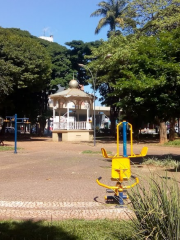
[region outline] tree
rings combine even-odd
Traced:
[[[69,54],[68,53],[68,49],[65,47],[58,44],[59,43],[49,42],[48,41],[41,39],[37,39],[40,43],[42,45],[46,48],[46,50],[48,53],[50,55],[52,64],[51,67],[52,72],[51,73],[51,79],[49,87],[48,91],[49,90],[57,91],[57,85],[61,85],[62,87],[66,87],[72,77],[73,73],[72,65]]]
[[[116,85],[116,80],[123,75],[121,71],[127,64],[125,58],[129,56],[131,48],[130,43],[133,41],[129,41],[126,37],[120,35],[113,38],[109,38],[108,42],[103,42],[98,49],[93,49],[92,54],[90,57],[96,59],[87,65],[92,69],[94,73],[98,72],[97,77],[96,87],[99,88],[99,91],[102,97],[101,100],[103,104],[110,107],[111,132],[111,134],[115,136],[116,128],[116,120],[119,119],[120,107],[116,104],[120,102],[121,96],[113,94],[115,90],[114,85]],[[113,54],[111,58],[104,61],[104,57],[109,53]],[[97,59],[96,56],[100,56]]]
[[[35,109],[36,109],[38,105],[38,101],[34,103],[34,101],[40,92],[45,91],[46,87],[50,83],[51,67],[51,60],[47,52],[43,46],[41,46],[37,40],[26,36],[22,36],[19,34],[15,34],[9,29],[4,29],[0,28],[0,59],[0,75],[1,73],[0,83],[3,88],[1,88],[1,92],[3,92],[4,97],[0,106],[2,116],[11,115],[16,112],[18,115],[23,116],[30,117],[32,121],[35,117],[34,113],[36,113]]]
[[[128,13],[135,21],[139,27],[139,31],[148,35],[153,35],[159,32],[159,31],[166,30],[171,31],[171,30],[180,26],[180,0],[150,0],[152,1],[146,0],[133,0],[128,6]]]
[[[165,32],[161,33],[156,36],[152,37],[143,37],[138,41],[135,49],[131,51],[131,54],[129,59],[130,65],[124,70],[125,78],[130,80],[124,84],[129,87],[129,89],[135,89],[139,88],[139,101],[142,102],[142,105],[146,106],[148,111],[150,111],[152,116],[159,122],[160,128],[160,143],[167,141],[165,121],[175,122],[175,117],[178,117],[180,113],[180,100],[179,96],[180,90],[180,85],[179,52],[180,43],[179,38],[179,29],[170,32]],[[174,137],[173,132],[170,137],[172,141]],[[121,88],[123,83],[119,81]],[[116,87],[118,89],[119,85],[118,83]],[[135,97],[135,102],[137,99]]]
[[[14,34],[19,36],[24,37],[30,38],[35,40],[44,47],[50,57],[51,61],[51,74],[50,78],[51,80],[48,89],[55,91],[57,90],[57,85],[60,85],[64,87],[68,85],[69,80],[72,76],[73,73],[71,61],[70,62],[68,50],[66,47],[62,46],[57,43],[47,41],[40,38],[38,38],[32,35],[27,31],[23,31],[19,29],[13,28],[8,28],[10,29],[6,29],[6,31],[9,31]]]
[[[97,50],[93,50],[93,55],[100,54],[106,54],[109,52],[113,53],[111,60],[104,63],[101,67],[101,71],[98,79],[99,89],[103,95],[104,103],[109,104],[112,106],[123,109],[123,113],[127,120],[133,120],[134,118],[133,124],[148,118],[151,121],[158,121],[160,128],[160,142],[165,142],[167,139],[165,121],[179,117],[180,113],[179,108],[180,110],[180,79],[179,58],[180,40],[179,29],[169,32],[163,32],[153,37],[149,37],[145,36],[138,39],[134,36],[130,36],[126,37],[120,36],[111,39],[105,43]],[[100,63],[98,59],[90,64],[91,68],[96,68],[100,67]]]
[[[108,2],[103,1],[98,4],[98,5],[100,8],[93,12],[90,16],[102,16],[95,30],[95,34],[98,34],[102,27],[109,25],[110,29],[110,32],[108,34],[110,37],[111,33],[110,34],[111,30],[112,32],[116,32],[116,27],[123,29],[127,21],[128,25],[133,25],[134,27],[134,22],[129,18],[126,15],[125,17],[125,13],[127,8],[127,1],[125,0],[108,0]]]
[[[100,41],[88,42],[84,43],[83,41],[72,40],[74,41],[64,43],[71,48],[67,51],[67,54],[69,57],[72,64],[72,68],[75,73],[77,73],[77,76],[76,76],[80,84],[86,85],[88,84],[87,79],[88,81],[89,77],[86,73],[85,69],[80,68],[78,64],[80,63],[86,65],[89,61],[93,60],[90,57],[90,56],[92,52],[91,48],[97,48],[103,43]]]
[[[45,49],[41,47],[39,43],[33,39],[16,35],[9,32],[11,31],[1,29],[0,34],[0,50],[1,64],[2,68],[1,71],[1,75],[9,78],[13,85],[13,88],[17,88],[34,87],[40,89],[44,84],[47,79],[49,79],[51,71],[50,66],[51,68],[51,63],[50,58],[47,53]],[[6,69],[2,67],[8,65],[8,72]]]
[[[78,72],[77,76],[80,83],[83,84],[87,84],[86,80],[88,77],[83,69],[79,69],[78,63],[86,63],[90,60],[84,58],[85,54],[88,55],[91,53],[91,47],[96,47],[100,45],[100,41],[85,43],[81,41],[73,41],[66,44],[72,49],[69,49],[56,43],[52,43],[33,36],[26,31],[12,28],[10,29],[6,29],[0,28],[0,38],[1,42],[0,47],[0,54],[1,58],[0,63],[0,83],[1,101],[3,100],[2,95],[3,93],[5,98],[1,107],[1,113],[3,116],[15,114],[15,112],[20,116],[30,117],[32,123],[36,122],[38,118],[41,122],[41,133],[43,130],[46,118],[50,117],[48,109],[48,95],[55,92],[59,85],[66,87],[73,76],[73,74]],[[42,67],[48,67],[46,69]]]

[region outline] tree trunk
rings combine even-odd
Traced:
[[[165,122],[160,122],[160,130],[159,128],[160,132],[160,143],[162,144],[167,142],[168,141],[167,138],[167,130]]]
[[[171,118],[170,121],[170,126],[169,137],[169,141],[174,141],[175,137],[175,118]]]
[[[116,136],[116,120],[118,116],[118,112],[116,111],[116,107],[115,106],[111,106],[110,109],[110,114],[111,128],[111,134],[112,136]]]
[[[134,128],[133,126],[133,130],[134,134],[133,136],[135,140],[139,141],[139,128],[137,127]]]
[[[136,119],[131,118],[133,119],[128,119],[129,121],[128,122],[132,124],[133,130],[133,139],[137,140],[138,142],[139,138],[139,132],[140,126],[139,121],[140,120]]]

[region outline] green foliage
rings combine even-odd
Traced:
[[[14,150],[14,147],[6,146],[0,146],[0,152],[3,151],[9,151]]]
[[[90,60],[89,55],[91,55],[91,48],[93,47],[97,49],[101,44],[101,41],[99,41],[84,43],[83,41],[79,41],[73,40],[74,41],[64,43],[70,48],[67,52],[67,54],[69,57],[72,64],[72,68],[74,72],[75,76],[78,80],[80,84],[87,85],[87,81],[89,78],[89,77],[84,68],[80,68],[78,64],[82,64],[86,65],[91,59]],[[72,77],[71,75],[71,77],[70,80]]]
[[[180,26],[180,4],[179,6],[180,1],[178,0],[150,0],[152,1],[146,0],[134,0],[129,3],[128,9],[129,15],[133,17],[140,29],[138,29],[140,33],[144,33],[148,35],[152,35],[156,34],[161,31],[166,30],[170,31]]]
[[[56,43],[49,42],[45,40],[41,39],[38,39],[38,40],[42,46],[43,45],[46,49],[51,58],[52,65],[51,68],[52,72],[51,74],[51,78],[50,87],[49,85],[50,90],[57,90],[57,85],[59,85],[62,87],[66,87],[71,79],[72,79],[73,73],[72,64],[68,52],[67,48]]]
[[[50,84],[49,89],[57,90],[57,85],[59,84],[62,86],[67,86],[67,85],[69,81],[72,77],[72,65],[67,52],[67,48],[58,44],[59,43],[50,42],[36,37],[31,35],[29,32],[14,28],[10,28],[5,30],[8,31],[16,35],[25,37],[30,38],[35,40],[43,46],[50,57],[51,61],[51,74],[50,78],[51,80]]]
[[[158,121],[167,121],[171,117],[178,117],[180,114],[179,98],[180,94],[180,86],[179,49],[180,45],[179,36],[179,28],[170,32],[162,32],[155,36],[137,38],[136,35],[124,37],[125,36],[117,36],[102,44],[98,49],[93,50],[92,57],[97,55],[104,56],[108,53],[113,53],[112,57],[102,63],[102,57],[89,64],[92,69],[99,69],[97,81],[102,98],[104,104],[115,106],[119,109],[122,109],[121,116],[124,115],[125,119],[132,123],[132,124],[141,126],[142,119],[145,123],[147,119],[149,122],[154,121],[155,117]]]
[[[178,139],[177,139],[173,141],[170,141],[164,144],[166,146],[180,146],[180,140]]]
[[[0,100],[1,104],[0,107],[2,116],[13,115],[16,111],[17,115],[31,117],[31,121],[36,118],[35,114],[37,114],[36,108],[38,108],[38,96],[37,92],[44,90],[50,81],[51,67],[51,61],[49,56],[47,52],[43,46],[41,46],[37,40],[29,37],[26,32],[25,37],[24,34],[21,35],[14,30],[0,28],[0,70],[1,76],[0,81],[1,91],[0,89],[1,96]]]
[[[129,61],[131,64],[123,71],[125,78],[117,84],[117,89],[122,86],[134,90],[137,94],[138,92],[141,99],[140,105],[142,106],[145,105],[147,110],[151,111],[153,109],[154,116],[158,116],[160,120],[161,119],[167,120],[171,117],[180,115],[177,110],[179,107],[179,99],[180,85],[179,76],[180,72],[179,67],[179,63],[178,50],[180,42],[179,41],[179,34],[178,29],[171,32],[167,32],[161,33],[154,37],[146,37],[140,38],[136,45],[136,49],[132,49],[131,54]],[[127,81],[128,78],[132,81]]]
[[[101,154],[101,151],[94,151],[90,150],[86,150],[81,153],[86,154]],[[112,154],[112,152],[110,151],[106,152],[109,154]]]
[[[4,30],[8,31],[13,34],[16,35],[18,35],[24,37],[37,38],[33,36],[28,32],[29,31],[19,29],[17,28],[8,28],[4,29]]]
[[[141,240],[142,239],[155,239],[159,240],[168,239],[168,240],[180,238],[180,226],[179,222],[180,216],[180,199],[179,188],[177,182],[168,180],[164,180],[154,175],[152,175],[150,180],[146,182],[142,183],[136,188],[129,192],[129,196],[136,216],[137,217],[132,219],[134,228],[134,232],[136,232],[132,238],[133,239]]]
[[[78,79],[81,84],[87,83],[85,82],[88,77],[83,68],[83,70],[79,68],[78,63],[85,63],[89,60],[84,60],[84,55],[91,53],[91,47],[99,47],[100,41],[88,43],[84,43],[81,41],[73,41],[66,44],[72,49],[69,49],[56,43],[52,43],[33,36],[28,32],[13,28],[7,29],[0,28],[0,72],[1,76],[0,81],[0,91],[1,97],[0,99],[1,103],[0,107],[2,116],[11,115],[15,112],[20,116],[30,117],[31,122],[33,123],[37,121],[37,115],[41,123],[41,131],[43,128],[45,123],[46,117],[50,116],[47,111],[48,95],[55,92],[58,88],[58,86],[67,87],[69,82],[73,77],[74,73],[78,72]]]
[[[21,118],[23,116],[30,117],[31,122],[35,121],[37,116],[38,115],[42,114],[44,103],[42,103],[42,99],[47,102],[47,98],[44,94],[49,85],[51,77],[51,59],[49,55],[44,46],[42,46],[36,38],[31,36],[27,31],[22,31],[18,29],[6,29],[0,28],[0,70],[1,76],[0,81],[1,91],[1,96],[0,100],[1,102],[0,109],[2,116],[12,115],[16,112]]]
[[[177,161],[172,159],[173,158],[169,157],[164,159],[152,158],[144,158],[143,163],[141,164],[147,165],[151,165],[161,167],[170,167],[174,169],[175,170],[179,170],[180,168],[180,162]]]
[[[0,29],[0,40],[1,44],[0,44],[1,70],[1,76],[8,76],[10,82],[11,81],[15,88],[23,88],[27,87],[39,89],[43,88],[44,83],[50,76],[51,71],[50,66],[51,68],[51,62],[49,57],[46,51],[36,40],[29,38],[13,34],[8,30],[4,29]],[[9,69],[4,69],[6,68],[2,67],[7,65]]]

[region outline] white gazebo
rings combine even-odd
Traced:
[[[52,102],[53,112],[53,126],[52,135],[53,141],[88,141],[93,139],[92,121],[93,109],[93,102],[94,96],[86,93],[78,88],[79,85],[77,81],[74,79],[69,82],[69,88],[63,91],[50,95],[49,97]]]

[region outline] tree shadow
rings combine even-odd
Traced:
[[[113,137],[105,137],[99,138],[101,137],[96,137],[96,143],[107,144],[112,143],[116,144],[117,143],[115,138]],[[87,141],[91,144],[94,144],[94,140],[90,140],[92,141]],[[86,141],[81,141],[79,142],[86,143],[88,142]]]
[[[180,155],[178,154],[174,154],[168,153],[170,154],[156,155],[148,155],[145,157],[144,158],[144,159],[151,158],[156,158],[160,160],[165,159],[170,159],[168,160],[172,159],[178,161],[180,161]]]
[[[27,220],[29,221],[6,221],[0,222],[0,239],[5,240],[56,240],[54,239],[63,240],[75,240],[79,239],[80,240],[80,238],[76,236],[71,233],[66,232],[62,227],[58,226],[58,222],[57,221],[57,226],[51,224],[51,222],[47,222],[39,221],[35,222],[31,220]]]
[[[178,172],[180,172],[180,168],[176,169],[176,168],[173,169],[169,168],[164,171],[173,172],[175,173],[176,172],[180,173]],[[180,184],[180,181],[179,182]]]
[[[167,159],[171,160],[169,159],[175,160],[179,162],[180,162],[180,155],[176,154],[165,154],[163,155],[147,155],[144,157],[132,157],[132,158],[130,157],[131,166],[132,165],[137,165],[135,164],[139,165],[141,164],[147,159],[153,158],[159,160]],[[108,162],[112,162],[112,159],[107,159],[109,158],[104,159],[103,157],[102,161]]]
[[[130,158],[132,164],[141,164],[145,161],[144,160],[148,159],[152,158],[151,159],[153,158],[158,160],[169,159],[175,160],[180,162],[180,155],[176,154],[173,154],[169,153],[171,154],[156,155],[147,155],[144,157]]]
[[[17,141],[20,142],[24,142],[29,141],[27,142],[41,141],[46,142],[44,141],[49,141],[50,137],[41,137],[43,138],[39,137],[33,137],[29,136],[27,137],[17,136]],[[14,135],[12,136],[6,136],[4,137],[4,141],[12,142],[16,141],[14,139]]]

